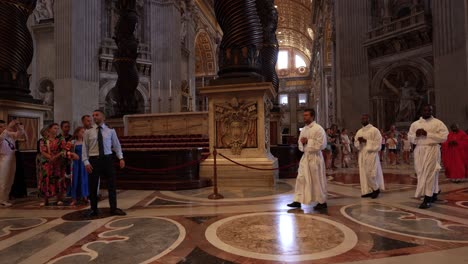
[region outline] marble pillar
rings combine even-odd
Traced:
[[[181,14],[179,8],[179,1],[173,0],[149,0],[150,4],[150,12],[149,16],[151,28],[150,33],[151,51],[153,64],[151,69],[152,87],[152,107],[151,112],[155,113],[162,112],[178,112],[180,108],[181,65],[182,60],[180,35],[181,29]],[[170,81],[172,85],[172,89],[170,89]],[[160,82],[161,89],[158,88]]]
[[[337,108],[337,115],[340,119],[339,126],[349,128],[352,132],[360,127],[360,117],[362,113],[370,111],[369,84],[369,76],[367,52],[363,44],[365,40],[368,29],[368,23],[367,19],[370,14],[369,1],[365,0],[355,0],[351,1],[345,0],[336,0],[334,6],[335,10],[336,28],[336,66],[335,70],[336,76]]]
[[[101,1],[91,0],[82,0],[78,1],[70,0],[63,0],[59,1],[55,1],[55,32],[54,36],[56,43],[56,79],[54,99],[54,121],[70,120],[74,126],[80,124],[80,119],[82,115],[89,114],[99,106],[99,61],[98,59],[100,38],[100,19]]]
[[[466,1],[439,0],[432,2],[433,6],[433,39],[435,92],[436,104],[436,113],[438,117],[447,124],[457,123],[465,130],[468,126],[468,100],[466,100],[466,94],[468,94],[468,81],[467,77],[468,67],[468,52],[467,43],[468,39],[467,30]]]
[[[195,98],[196,94],[195,83],[196,85],[195,70],[195,45],[196,29],[196,25],[194,21],[195,11],[195,4],[190,0],[186,5],[186,14],[183,20],[185,24],[185,36],[184,41],[180,44],[182,45],[183,63],[181,66],[181,81],[185,80],[190,85],[190,89],[189,93],[191,98],[188,103],[191,104],[190,109],[194,110],[196,106],[196,102]]]
[[[290,130],[290,135],[296,138],[299,134],[299,130],[298,123],[302,120],[298,120],[298,114],[297,116],[298,110],[297,111],[298,102],[298,94],[296,93],[292,93],[288,95],[288,100],[290,108],[290,125],[291,123]]]

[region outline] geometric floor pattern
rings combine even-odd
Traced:
[[[125,190],[118,193],[118,205],[129,214],[124,217],[104,217],[92,220],[79,218],[80,212],[87,208],[61,206],[39,207],[40,202],[31,198],[15,202],[13,207],[0,210],[0,263],[167,263],[196,264],[249,263],[367,263],[371,264],[396,263],[468,263],[468,182],[457,184],[449,182],[442,176],[440,180],[442,192],[440,199],[429,211],[417,208],[421,200],[414,199],[415,181],[411,168],[388,168],[384,171],[387,189],[378,199],[360,199],[359,176],[356,169],[342,169],[331,172],[328,178],[328,210],[315,212],[312,205],[292,210],[285,205],[293,199],[294,179],[283,180],[274,188],[219,188],[225,199],[214,201],[207,199],[212,188],[181,191],[139,191]],[[107,200],[99,202],[99,207],[108,207]]]

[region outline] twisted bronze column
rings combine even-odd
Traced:
[[[227,81],[228,82],[243,82],[262,81],[263,79],[260,61],[260,53],[263,42],[263,35],[262,26],[257,11],[256,0],[214,0],[214,7],[217,20],[223,32],[223,38],[220,46],[219,65],[220,69],[218,73],[221,82]]]
[[[31,63],[33,56],[33,41],[30,33],[27,27],[27,22],[28,18],[32,13],[36,6],[37,0],[1,0],[0,3],[0,99],[6,99],[24,101],[30,102],[34,101],[30,94],[29,85],[29,77],[27,69]]]
[[[278,92],[279,86],[279,79],[276,70],[276,65],[278,57],[278,53],[279,49],[278,42],[276,35],[276,31],[278,22],[278,13],[276,7],[275,9],[274,0],[257,0],[257,9],[259,13],[260,20],[262,24],[263,30],[263,46],[261,51],[262,73],[264,77],[266,82],[271,82],[276,92]]]
[[[115,28],[115,35],[113,38],[117,46],[117,50],[115,51],[113,63],[115,67],[118,77],[115,88],[117,97],[116,99],[117,103],[115,111],[116,117],[120,117],[126,114],[132,114],[137,113],[138,107],[136,97],[137,89],[139,82],[139,77],[136,62],[138,54],[138,45],[139,43],[134,34],[138,20],[138,15],[136,11],[136,0],[118,0],[117,7],[120,15]]]

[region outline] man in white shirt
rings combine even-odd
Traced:
[[[92,120],[91,116],[86,114],[81,117],[82,127],[86,130],[88,130],[92,128]],[[97,187],[97,192],[98,198],[99,200],[101,196],[100,193],[100,179],[99,179]]]
[[[92,127],[92,120],[90,116],[91,115],[83,115],[81,119],[82,125],[85,129],[86,130],[91,129]]]
[[[0,206],[4,207],[8,207],[12,205],[9,201],[9,195],[14,180],[16,169],[16,148],[15,143],[18,138],[24,134],[24,129],[23,125],[16,120],[12,120],[7,126],[6,121],[0,120]]]
[[[373,199],[378,198],[380,191],[385,189],[384,184],[384,180],[379,155],[379,151],[381,150],[382,136],[379,130],[369,123],[369,114],[363,114],[361,118],[361,123],[363,127],[356,133],[354,145],[359,151],[359,155],[358,159],[359,167],[361,190],[361,197],[365,198],[370,197]]]
[[[309,204],[312,202],[319,202],[313,209],[318,210],[327,208],[327,183],[325,163],[322,154],[322,150],[326,148],[327,144],[327,137],[323,128],[315,122],[315,109],[306,109],[304,112],[304,122],[306,125],[301,131],[298,142],[298,147],[300,151],[304,152],[299,165],[298,175],[296,181],[294,202],[287,205],[287,206],[295,208],[300,208],[302,204]]]
[[[114,158],[112,152],[114,150],[118,159],[120,160],[120,168],[125,168],[125,163],[120,143],[114,129],[109,128],[104,122],[105,120],[105,116],[103,112],[99,110],[95,110],[93,113],[93,117],[95,124],[85,132],[83,141],[82,152],[82,159],[87,171],[89,175],[89,190],[91,205],[91,211],[85,216],[90,217],[94,217],[98,215],[97,200],[97,191],[99,180],[101,176],[106,177],[108,185],[109,200],[111,215],[125,215],[127,214],[117,207],[116,188],[116,179],[114,165]]]
[[[415,169],[418,181],[415,195],[416,199],[424,195],[424,199],[422,203],[419,207],[421,209],[426,209],[430,207],[432,203],[437,200],[437,196],[440,191],[438,181],[439,172],[441,168],[440,163],[441,159],[440,144],[446,141],[449,133],[448,129],[443,122],[437,119],[432,116],[433,110],[432,105],[425,105],[422,110],[422,117],[411,125],[408,135],[408,138],[412,144],[416,145],[414,152]]]

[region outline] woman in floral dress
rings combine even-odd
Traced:
[[[65,178],[65,168],[63,160],[66,155],[65,146],[66,142],[62,137],[58,138],[56,136],[59,128],[58,124],[55,123],[48,126],[48,130],[47,137],[40,142],[41,158],[41,173],[39,181],[39,191],[44,199],[43,205],[47,206],[49,203],[49,198],[53,197],[57,197],[57,205],[64,205],[62,200],[67,186]]]

